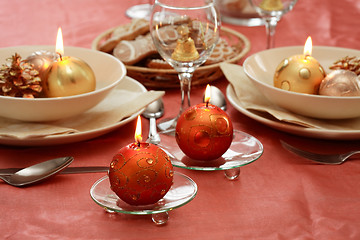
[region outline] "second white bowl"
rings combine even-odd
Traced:
[[[360,97],[342,97],[326,96],[306,94],[289,91],[274,87],[273,80],[276,68],[283,59],[295,55],[303,54],[303,46],[294,46],[292,47],[285,47],[266,50],[252,55],[245,60],[243,66],[246,74],[260,91],[273,103],[281,107],[297,114],[315,118],[326,119],[342,119],[360,117]],[[360,50],[333,47],[315,46],[313,49],[312,56],[317,59],[324,68],[327,74],[331,71],[329,68],[335,61],[347,56],[355,56],[360,57]]]

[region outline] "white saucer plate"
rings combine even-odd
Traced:
[[[178,172],[174,172],[174,177],[173,184],[169,190],[164,197],[154,204],[137,206],[130,205],[121,200],[110,188],[110,182],[108,176],[104,176],[94,183],[90,191],[91,198],[100,206],[108,210],[109,210],[126,214],[140,215],[155,214],[170,211],[185,205],[191,201],[196,196],[197,192],[197,185],[192,179],[187,176],[183,174]]]
[[[321,129],[307,128],[290,124],[276,120],[267,114],[256,111],[248,110],[244,108],[240,100],[236,97],[235,93],[231,84],[229,84],[226,90],[226,94],[229,101],[232,106],[244,115],[272,128],[295,135],[307,137],[320,139],[337,140],[356,140],[360,139],[360,130],[331,130]]]
[[[108,126],[101,128],[95,128],[87,131],[63,135],[53,135],[45,137],[39,138],[27,138],[23,139],[0,136],[0,144],[6,145],[19,146],[44,146],[66,144],[71,143],[78,142],[91,139],[105,134],[131,121],[137,117],[145,109],[143,109],[130,116],[118,122]],[[125,90],[129,90],[140,93],[148,91],[143,85],[137,81],[129,77],[125,77],[119,84],[116,88],[120,88]],[[118,97],[121,98],[121,96]]]

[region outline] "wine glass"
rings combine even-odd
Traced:
[[[275,32],[277,24],[280,20],[283,15],[292,10],[292,9],[298,0],[249,0],[253,7],[257,12],[265,21],[266,30],[267,36],[267,49],[274,48],[274,40]]]
[[[128,16],[130,18],[138,18],[149,19],[152,5],[150,0],[146,2],[148,3],[138,4],[137,4],[131,7],[126,10],[126,16]]]
[[[176,71],[180,80],[181,96],[181,105],[178,115],[174,118],[163,121],[158,124],[159,129],[164,130],[170,130],[176,128],[177,119],[186,108],[190,106],[190,98],[191,82],[193,74],[197,67],[204,63],[211,54],[219,39],[220,23],[220,17],[212,1],[208,2],[201,0],[155,0],[150,19],[150,31],[155,46],[162,58],[170,64]]]

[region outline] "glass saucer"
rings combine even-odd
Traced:
[[[181,150],[178,145],[174,136],[174,130],[171,131],[160,132],[161,138],[161,144],[158,145],[168,154],[170,158],[173,165],[177,167],[188,169],[204,171],[227,170],[235,169],[248,164],[258,159],[262,155],[263,151],[263,146],[259,140],[252,136],[246,133],[234,129],[234,137],[230,147],[220,158],[214,160],[208,161],[201,161],[192,159],[185,155]],[[230,173],[229,171],[226,173]]]
[[[157,224],[161,224],[165,222],[159,223],[155,221],[158,216],[161,216],[162,220],[160,221],[164,221],[164,215],[155,215],[157,214],[166,213],[167,217],[167,211],[169,211],[182,206],[188,203],[196,196],[197,192],[197,185],[192,179],[185,175],[178,172],[174,172],[173,184],[163,199],[159,200],[156,204],[137,206],[130,205],[121,200],[110,188],[110,184],[108,176],[104,176],[95,182],[90,190],[90,194],[92,199],[99,205],[109,212],[118,212],[127,214],[142,215],[153,214],[153,221]]]

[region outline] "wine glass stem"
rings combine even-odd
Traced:
[[[275,33],[278,20],[275,18],[269,18],[265,19],[266,32],[267,36],[267,49],[273,48],[275,44]]]
[[[181,92],[181,104],[180,108],[179,115],[187,108],[190,107],[190,100],[191,82],[193,73],[185,72],[178,74],[180,82]]]

